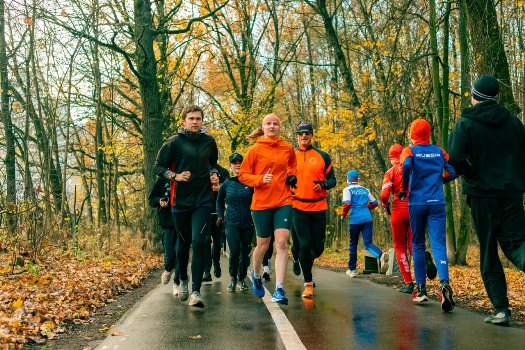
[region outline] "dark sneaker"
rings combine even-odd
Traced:
[[[410,294],[413,292],[414,288],[414,284],[411,282],[412,283],[407,283],[403,285],[403,286],[398,289],[399,292]]]
[[[188,285],[188,280],[184,281],[185,280],[181,280],[179,292],[179,298],[181,301],[185,301],[187,300],[189,296]]]
[[[192,292],[192,293],[190,297],[189,304],[191,306],[200,308],[204,308],[204,306],[200,293],[196,291]]]
[[[265,293],[265,288],[264,290],[262,279],[260,278],[255,278],[255,276],[253,270],[251,271],[252,283],[252,290],[255,295],[260,298],[264,297]]]
[[[426,286],[424,285],[417,284],[412,293],[413,302],[420,303],[424,302],[428,302],[429,299],[428,298],[426,290]]]
[[[286,294],[283,288],[277,288],[273,294],[272,298],[272,302],[275,302],[280,304],[287,305],[288,303],[288,299],[286,296]]]
[[[271,279],[271,273],[269,267],[270,266],[263,266],[263,271],[262,278],[266,281],[270,281]]]
[[[301,273],[301,269],[300,265],[299,260],[293,260],[293,273],[297,276],[299,276]]]
[[[495,325],[508,326],[510,322],[510,312],[509,308],[504,310],[496,311],[496,313],[484,319],[484,322],[487,323],[493,324]]]
[[[249,289],[249,288],[244,279],[243,279],[239,281],[238,286],[241,291],[244,291]]]
[[[233,278],[232,278],[227,288],[227,291],[231,292],[235,292],[236,284],[236,280]]]
[[[437,269],[435,264],[430,253],[431,252],[425,251],[426,271],[427,276],[430,280],[434,279],[437,275]]]
[[[211,282],[212,280],[211,273],[209,272],[204,272],[203,279],[202,277],[202,282]]]
[[[221,276],[221,269],[220,265],[216,264],[218,265],[214,265],[214,275],[216,278],[220,278]]]
[[[453,298],[453,292],[448,282],[446,281],[442,283],[441,288],[441,306],[443,311],[445,312],[449,312],[453,310],[455,306],[455,302]]]

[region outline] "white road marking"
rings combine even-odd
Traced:
[[[306,350],[306,348],[300,339],[298,335],[293,327],[280,307],[278,303],[272,302],[272,297],[270,292],[265,287],[265,295],[262,299],[267,308],[270,313],[279,333],[284,345],[286,350]],[[249,276],[249,277],[251,281],[251,276]]]

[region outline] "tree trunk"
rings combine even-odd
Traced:
[[[156,61],[153,48],[154,40],[154,34],[152,31],[152,24],[153,22],[150,1],[146,0],[134,0],[134,6],[135,28],[135,44],[136,48],[135,59],[139,76],[140,94],[142,102],[142,119],[144,162],[145,195],[144,200],[144,228],[148,243],[148,248],[156,251],[160,249],[161,245],[157,233],[159,230],[158,220],[153,209],[146,205],[147,197],[152,190],[155,179],[153,171],[153,165],[156,158],[156,155],[162,144],[162,117],[157,79]]]
[[[510,77],[508,62],[500,29],[497,19],[497,14],[493,0],[466,0],[467,11],[469,18],[468,25],[470,29],[470,35],[473,52],[475,70],[478,75],[485,74],[489,74],[495,76],[500,82],[500,93],[498,99],[500,103],[514,113],[519,113],[520,109],[514,99],[512,91],[512,83]]]
[[[460,63],[461,69],[461,109],[467,108],[470,104],[470,99],[469,95],[470,89],[470,63],[468,47],[467,17],[465,0],[459,0],[459,33],[460,55],[461,59]],[[466,265],[467,253],[469,238],[471,229],[470,222],[470,211],[465,201],[461,200],[460,203],[460,212],[459,227],[457,239],[456,256],[456,265]],[[460,186],[456,186],[458,189]]]
[[[11,117],[10,108],[10,98],[8,76],[8,66],[7,49],[5,37],[5,7],[4,0],[0,0],[0,73],[1,107],[2,121],[4,125],[4,134],[6,147],[6,151],[4,160],[6,175],[6,204],[8,219],[8,224],[10,232],[14,232],[16,224],[16,216],[12,214],[16,208],[16,189],[15,168],[16,164],[15,139]]]

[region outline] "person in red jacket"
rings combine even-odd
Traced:
[[[295,153],[292,146],[281,138],[279,134],[281,124],[278,116],[274,114],[269,114],[262,120],[262,129],[255,130],[249,137],[256,140],[255,144],[248,150],[240,169],[238,177],[241,182],[250,187],[255,188],[251,206],[252,215],[256,231],[257,244],[253,251],[252,258],[253,268],[251,272],[253,285],[252,289],[256,296],[262,298],[265,293],[261,276],[261,264],[270,242],[273,231],[277,253],[275,258],[276,286],[272,301],[286,305],[288,301],[284,288],[284,280],[288,258],[288,237],[291,224],[292,204],[291,191],[290,187],[296,187],[297,182],[296,171],[297,163]]]
[[[401,274],[403,275],[404,285],[397,290],[404,293],[413,293],[414,285],[410,269],[410,261],[407,252],[412,253],[412,233],[410,227],[408,204],[408,200],[406,198],[402,200],[398,198],[397,194],[402,190],[402,166],[400,162],[400,156],[404,146],[397,144],[393,144],[389,150],[389,158],[392,166],[384,175],[381,194],[380,197],[383,207],[391,218],[391,227],[395,251]],[[390,195],[393,194],[392,206],[390,206]]]

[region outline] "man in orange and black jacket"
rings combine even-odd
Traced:
[[[298,147],[296,151],[297,165],[297,188],[292,191],[292,219],[294,235],[294,244],[298,240],[300,249],[299,260],[303,273],[305,289],[302,294],[302,298],[313,298],[312,268],[314,259],[318,257],[323,253],[326,233],[326,212],[328,208],[326,197],[327,191],[336,186],[336,180],[330,156],[326,153],[312,146],[313,128],[311,124],[303,122],[298,125],[296,130]]]

